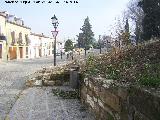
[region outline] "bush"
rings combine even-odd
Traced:
[[[151,86],[156,87],[160,86],[160,63],[157,63],[153,64],[145,64],[144,70],[142,74],[140,75],[139,76],[139,83],[146,86]]]
[[[120,82],[123,80],[125,80],[127,82],[134,83],[132,82],[137,83],[142,85],[156,87],[160,86],[160,53],[159,55],[160,47],[160,41],[150,44],[132,47],[133,48],[129,48],[122,50],[116,51],[116,50],[106,54],[99,56],[89,56],[86,63],[86,72],[87,74],[96,76],[99,75],[108,79],[112,79],[117,80]]]

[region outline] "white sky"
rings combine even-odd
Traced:
[[[5,0],[0,0],[0,10],[8,11],[9,13],[14,14],[18,17],[23,18],[25,25],[31,27],[32,31],[32,32],[39,33],[43,33],[46,35],[51,36],[51,30],[53,30],[53,27],[51,23],[51,18],[55,13],[59,21],[58,31],[59,30],[58,38],[60,41],[64,41],[64,39],[71,38],[75,38],[77,39],[76,35],[78,35],[83,24],[85,18],[88,16],[90,20],[90,22],[92,26],[92,30],[95,34],[95,38],[98,39],[98,35],[109,34],[110,26],[114,24],[115,23],[115,19],[116,17],[121,15],[126,6],[129,1],[130,0],[76,0],[79,2],[77,3],[65,3],[64,0],[59,0],[59,4],[54,2],[58,1],[56,0],[39,0],[42,1],[40,2],[45,1],[45,3],[33,3],[33,0],[30,1],[32,2],[27,4],[19,3],[5,3]],[[48,1],[53,1],[49,5]],[[17,0],[18,2],[23,1],[21,0]]]

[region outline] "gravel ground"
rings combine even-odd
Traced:
[[[49,57],[45,58],[31,59],[26,60],[12,61],[5,63],[0,63],[0,120],[3,120],[5,117],[7,113],[9,113],[10,110],[17,99],[19,95],[25,87],[25,84],[24,84],[28,77],[28,75],[33,73],[39,69],[46,67],[53,66],[53,57]],[[61,60],[60,57],[57,57],[57,64],[63,63],[65,62]]]
[[[53,95],[52,90],[54,88],[59,88],[65,90],[70,88],[66,86],[62,86],[60,87],[45,87],[41,88],[35,87],[24,90],[21,94],[21,95],[14,105],[9,114],[7,118],[7,119],[12,120],[95,120],[94,115],[87,111],[84,106],[81,105],[79,100],[77,99],[63,99],[59,97]]]

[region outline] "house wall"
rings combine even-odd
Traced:
[[[6,35],[6,30],[5,21],[5,17],[0,14],[0,35],[3,35],[1,34]]]
[[[29,49],[30,53],[30,58],[34,58],[41,57],[40,53],[38,52],[41,51],[41,37],[38,35],[31,34],[30,37],[31,42],[30,47],[30,51]]]
[[[6,61],[7,59],[7,53],[6,50],[7,52],[6,40],[0,40],[0,61]],[[0,14],[0,35],[6,36],[6,27],[5,24],[6,26],[5,21],[5,16],[4,16]]]
[[[31,58],[41,57],[46,56],[51,56],[53,55],[52,52],[53,49],[52,46],[53,39],[45,36],[43,34],[39,34],[31,33],[30,38],[31,39],[30,50]]]
[[[24,59],[29,57],[29,51],[27,55],[26,52],[27,54],[26,50],[29,46],[26,41],[26,37],[25,36],[27,35],[29,39],[30,35],[31,29],[27,27],[21,25],[15,24],[17,23],[7,21],[6,24],[7,41],[8,43],[8,55],[10,60],[15,59]],[[15,31],[13,32],[15,32],[15,41],[13,45],[12,43],[12,39],[11,32]],[[22,44],[18,44],[19,38],[19,33],[22,33]],[[16,56],[17,57],[13,57],[15,53],[15,52],[14,52],[10,50],[14,48],[14,50],[16,46]]]
[[[53,39],[48,37],[43,37],[42,42],[42,56],[52,56],[53,55],[52,52],[53,49],[52,46]]]

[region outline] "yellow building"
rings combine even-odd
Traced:
[[[3,12],[0,12],[0,61],[5,61],[9,60],[18,59],[33,58],[45,56],[52,56],[53,54],[53,38],[51,38],[42,34],[31,33],[31,28],[28,27],[24,25],[24,21],[20,18],[16,17],[13,15],[11,15],[5,11],[1,11]]]
[[[24,26],[24,22],[20,18],[12,17],[8,16],[7,18],[6,16],[6,31],[8,48],[7,52],[8,50],[8,59],[10,60],[17,59],[28,58],[29,54],[28,49],[30,42],[29,35],[30,37],[31,28],[30,28],[26,26]]]
[[[7,52],[6,49],[7,51],[6,44],[6,28],[5,24],[6,26],[5,21],[6,19],[5,14],[4,16],[1,12],[0,14],[0,61],[6,61],[7,59],[7,55],[6,57]]]

